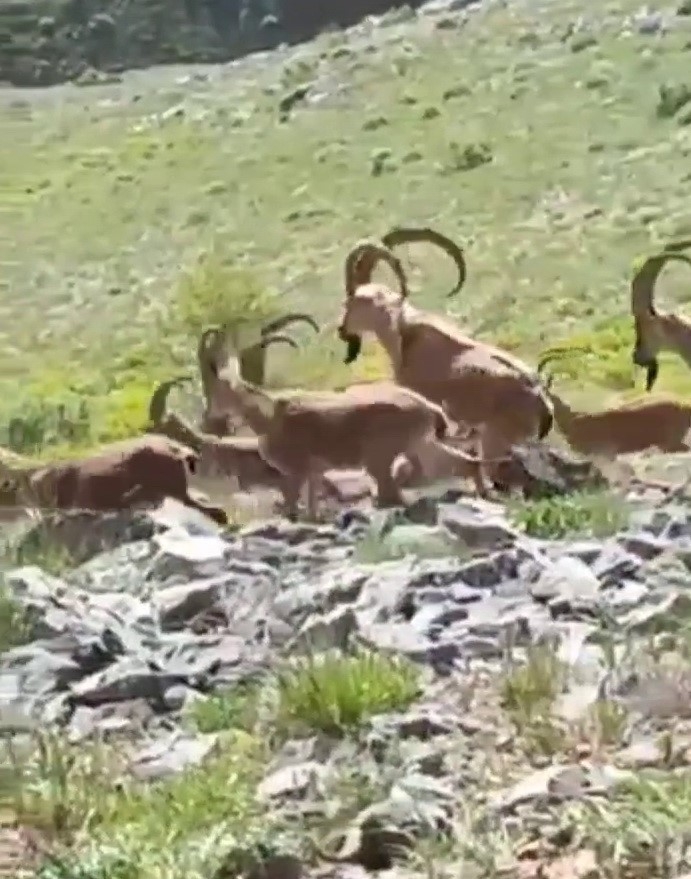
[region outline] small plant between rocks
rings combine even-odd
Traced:
[[[318,654],[297,660],[278,676],[278,723],[285,728],[297,728],[314,730],[341,737],[376,714],[403,709],[411,704],[420,691],[420,678],[418,670],[413,664],[402,658],[363,650],[351,655],[340,655],[336,653]]]
[[[610,492],[578,492],[573,494],[544,499],[509,503],[508,509],[509,517],[530,536],[539,538],[552,539],[579,536],[604,537],[615,533],[625,525],[628,515],[628,509],[625,501]]]

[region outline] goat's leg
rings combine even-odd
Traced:
[[[478,427],[475,454],[479,457],[484,459],[505,458],[510,457],[512,446],[516,441],[514,437],[507,437],[503,431],[490,424],[484,424]],[[486,478],[490,481],[495,490],[504,493],[511,489],[511,485],[505,483],[501,478],[501,462],[491,460],[487,463],[479,465],[479,471],[473,476],[479,495],[484,490],[485,496],[489,495],[486,484]]]
[[[405,502],[399,486],[393,476],[393,466],[395,458],[390,455],[383,456],[379,455],[372,455],[364,464],[366,470],[376,484],[376,503],[378,507],[404,506]]]
[[[299,501],[305,478],[302,474],[285,475],[281,481],[281,493],[283,497],[286,518],[290,521],[297,521]]]
[[[319,495],[319,491],[321,484],[321,474],[311,472],[307,478],[307,513],[309,521],[317,521]]]

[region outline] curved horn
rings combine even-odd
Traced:
[[[547,364],[555,360],[567,357],[571,354],[578,353],[589,353],[590,349],[586,347],[577,346],[575,347],[558,347],[550,348],[543,352],[538,361],[536,369],[537,374],[540,375]]]
[[[153,393],[150,401],[148,413],[149,423],[155,426],[159,425],[164,418],[167,404],[167,399],[172,388],[185,382],[193,380],[190,375],[181,375],[159,383]]]
[[[667,245],[666,249],[645,259],[635,273],[631,283],[631,312],[633,316],[650,315],[655,315],[654,296],[655,285],[663,268],[668,261],[673,260],[683,262],[691,266],[691,257],[680,252],[685,244],[691,245],[691,241],[687,242],[683,241]]]
[[[308,324],[317,334],[320,328],[317,322],[311,315],[300,312],[290,312],[265,324],[261,330],[262,337],[268,335],[279,332],[291,323],[302,322]]]
[[[265,337],[258,343],[258,347],[265,349],[275,343],[282,343],[287,344],[294,349],[298,349],[299,345],[293,338],[286,334],[278,333],[273,333]]]
[[[449,256],[457,266],[459,275],[457,283],[447,295],[452,296],[458,293],[466,282],[467,272],[465,259],[462,249],[454,241],[437,231],[427,227],[395,227],[382,237],[382,241],[387,248],[391,249],[403,243],[427,242],[437,246]]]
[[[359,286],[370,282],[372,273],[378,262],[382,261],[390,266],[400,284],[400,295],[404,300],[408,295],[408,286],[402,264],[392,251],[382,244],[374,241],[359,241],[346,256],[345,265],[345,280],[346,294],[349,299]]]

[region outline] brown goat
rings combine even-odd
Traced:
[[[299,498],[304,484],[308,485],[308,512],[313,518],[316,514],[316,483],[327,469],[364,468],[377,485],[377,502],[383,506],[403,504],[403,499],[393,472],[395,463],[401,454],[414,461],[430,445],[435,445],[460,462],[464,461],[480,495],[486,494],[482,468],[485,462],[444,444],[441,440],[450,435],[453,426],[442,409],[418,394],[391,382],[382,381],[352,386],[343,391],[305,392],[271,396],[239,379],[239,363],[230,358],[226,367],[217,371],[217,380],[212,395],[212,413],[219,416],[232,411],[239,412],[258,437],[260,454],[285,476],[283,494],[289,517],[295,518]]]
[[[302,322],[308,324],[315,332],[319,332],[319,326],[309,314],[298,312],[290,312],[267,323],[260,329],[260,338],[256,343],[243,347],[239,354],[241,374],[244,379],[257,386],[263,386],[265,381],[267,348],[271,345],[278,343],[286,344],[295,349],[299,347],[297,342],[290,336],[281,332],[287,325]],[[235,426],[230,418],[213,419],[209,414],[210,387],[213,380],[211,369],[211,362],[223,362],[227,343],[223,329],[218,327],[210,327],[201,333],[197,350],[197,357],[206,409],[202,417],[201,425],[204,432],[218,436],[229,436],[235,432]]]
[[[259,452],[259,440],[256,435],[246,436],[219,437],[198,431],[186,420],[174,412],[166,412],[167,396],[175,386],[191,380],[191,376],[183,375],[160,383],[154,391],[149,408],[149,430],[163,435],[182,443],[198,453],[199,459],[195,475],[201,478],[233,478],[237,480],[239,490],[248,492],[257,488],[273,489],[281,493],[284,475],[265,460]],[[346,497],[342,492],[343,480],[338,473],[325,472],[322,477],[322,486],[326,496],[339,503],[357,500],[369,496],[367,490],[356,492],[350,491]]]
[[[670,243],[660,252],[646,259],[636,272],[631,284],[631,312],[634,319],[635,340],[632,356],[635,365],[646,369],[646,390],[651,391],[659,375],[659,352],[668,351],[676,353],[691,367],[691,320],[675,313],[662,313],[657,311],[654,305],[654,288],[661,271],[668,261],[681,261],[691,266],[691,258],[682,252],[691,246],[691,239]]]
[[[165,437],[151,435],[111,444],[100,451],[80,459],[44,465],[31,463],[13,464],[0,460],[0,473],[3,477],[0,493],[4,498],[14,496],[16,504],[41,509],[108,511],[131,508],[139,505],[160,503],[166,497],[171,497],[207,515],[221,525],[227,524],[227,516],[223,510],[191,495],[187,478],[197,467],[198,455],[190,449]]]
[[[166,412],[167,397],[174,386],[191,380],[191,376],[184,375],[159,383],[152,396],[149,409],[149,430],[164,435],[193,449],[199,457],[195,475],[202,477],[236,478],[240,489],[245,491],[258,487],[281,489],[282,474],[265,461],[259,453],[259,442],[256,436],[233,437],[219,437],[198,431],[186,420],[174,412]]]
[[[669,454],[691,451],[691,406],[670,400],[644,401],[621,405],[597,412],[586,412],[575,410],[560,396],[552,390],[553,376],[549,375],[546,382],[546,387],[553,404],[557,426],[573,450],[583,455],[613,458],[620,455],[655,449]],[[559,356],[569,352],[553,349],[541,358],[538,365],[538,372],[542,373],[547,364]]]
[[[673,400],[641,401],[610,408],[599,412],[586,412],[575,410],[560,396],[551,389],[554,376],[548,376],[546,387],[554,406],[556,422],[559,430],[573,451],[594,461],[604,473],[619,456],[657,449],[664,453],[682,453],[691,451],[691,407]],[[665,482],[637,478],[631,466],[620,463],[618,469],[626,482],[667,491],[676,487]],[[541,357],[538,367],[540,373],[550,360],[568,352],[554,349]]]
[[[398,229],[384,237],[381,242],[361,241],[348,254],[345,265],[346,297],[337,333],[347,346],[346,363],[352,363],[360,354],[363,334],[372,333],[388,353],[396,381],[444,407],[454,421],[479,430],[483,458],[496,462],[504,460],[512,445],[546,436],[553,424],[553,407],[535,371],[509,353],[464,335],[448,320],[416,309],[408,301],[408,285],[401,263],[390,248],[412,239],[438,242],[439,232],[433,239],[427,230]],[[396,293],[385,285],[371,282],[372,271],[380,260],[388,264],[400,283],[400,292]],[[465,265],[460,256],[459,265],[461,281],[465,278]]]

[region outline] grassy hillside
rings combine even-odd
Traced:
[[[286,305],[308,307],[322,322],[335,319],[342,291],[342,264],[348,246],[362,235],[384,231],[393,223],[429,223],[459,240],[467,252],[469,279],[456,303],[443,300],[453,272],[437,252],[421,245],[408,250],[417,304],[452,312],[461,325],[534,361],[542,348],[556,342],[588,345],[593,354],[572,364],[564,385],[575,399],[594,405],[634,394],[627,288],[633,259],[672,237],[691,234],[691,17],[671,16],[668,32],[649,34],[631,19],[639,0],[616,0],[581,17],[582,2],[492,4],[474,14],[392,15],[385,27],[327,36],[297,50],[224,68],[171,68],[126,74],[122,83],[88,89],[6,90],[1,96],[0,183],[4,237],[0,236],[1,432],[15,416],[23,419],[32,445],[63,443],[55,422],[59,403],[80,426],[79,442],[92,443],[138,429],[153,381],[192,361],[195,325],[224,308],[243,311],[253,288],[276,291]],[[357,371],[342,366],[342,347],[330,331],[299,354],[276,349],[271,358],[272,383],[324,385],[388,371],[373,342]],[[691,310],[691,280],[681,267],[666,270],[659,299]],[[691,374],[674,360],[663,362],[661,388],[686,393],[691,387]],[[280,101],[304,82],[312,83],[312,101],[302,102],[281,122]]]

